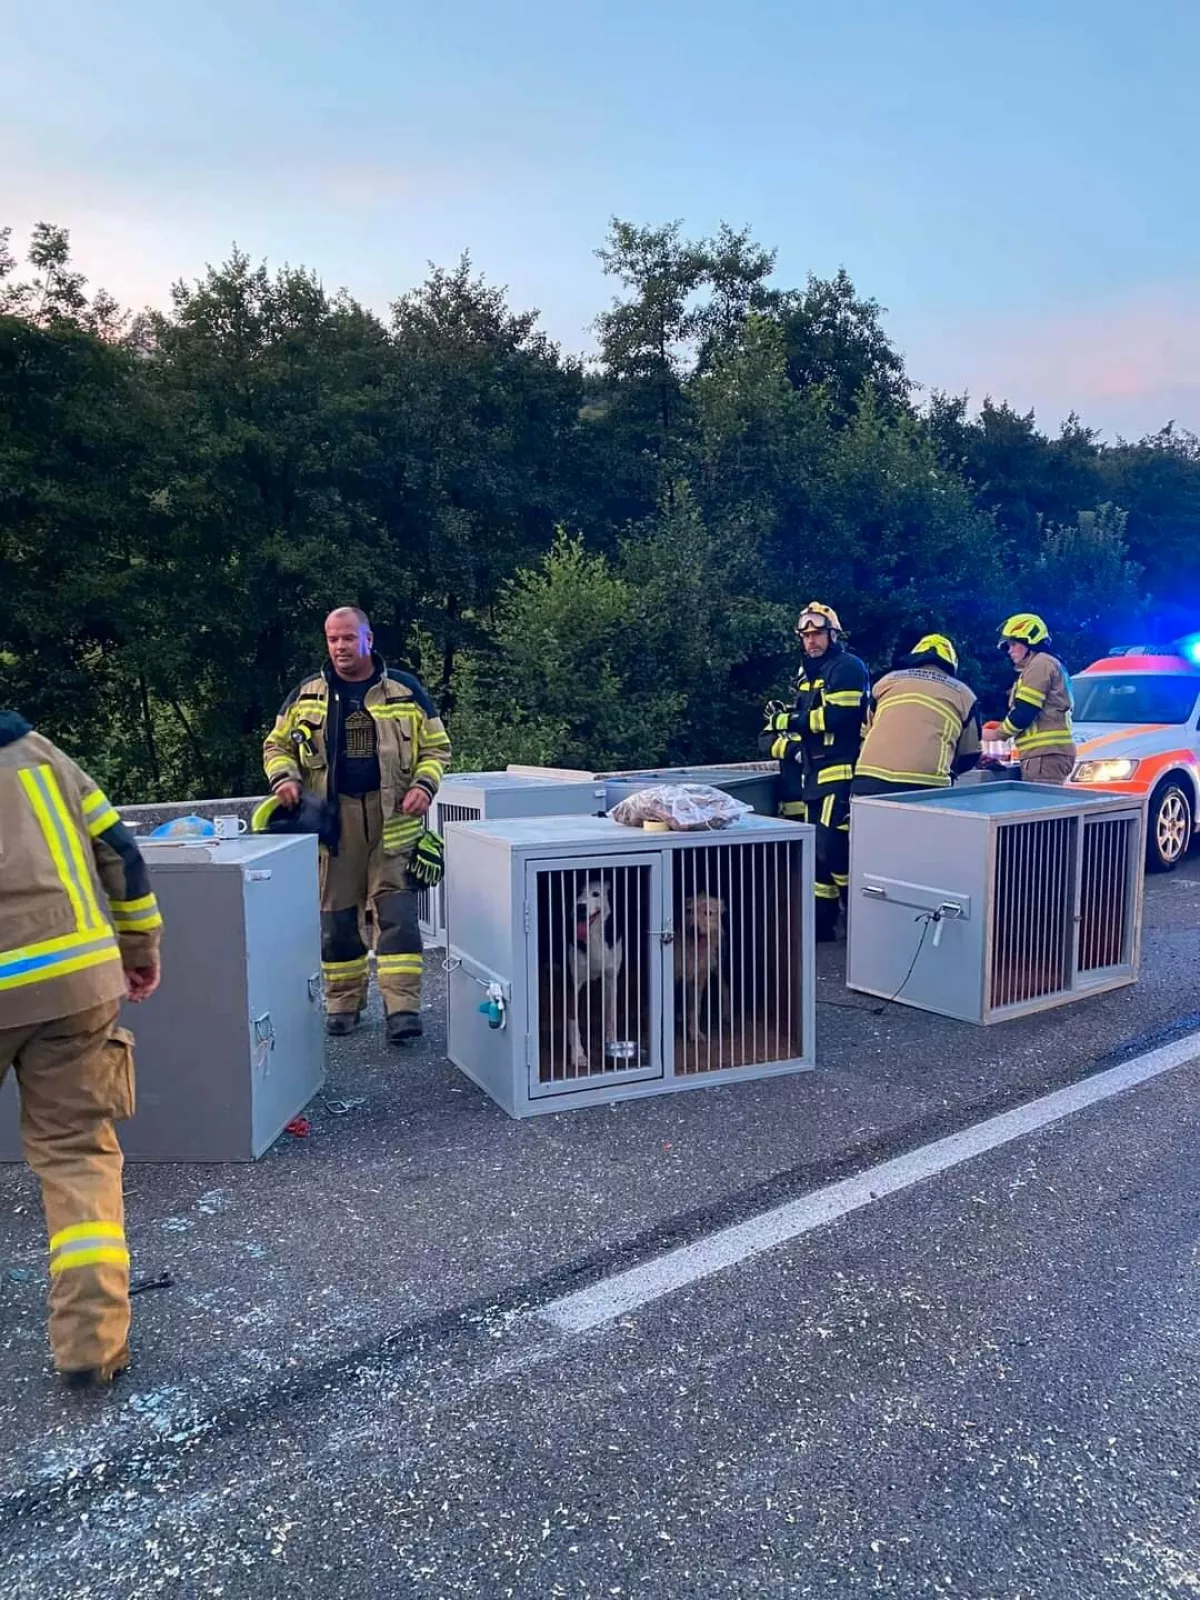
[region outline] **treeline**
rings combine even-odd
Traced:
[[[772,286],[773,254],[724,226],[713,240],[615,222],[600,256],[617,293],[597,319],[595,359],[566,355],[465,260],[396,300],[386,321],[297,268],[270,273],[241,254],[173,293],[170,312],[130,317],[73,271],[65,232],[41,225],[22,264],[0,233],[0,697],[80,756],[122,800],[258,791],[260,738],[287,686],[321,657],[321,618],[337,602],[367,607],[386,657],[420,672],[445,707],[462,765],[498,766],[513,760],[607,767],[751,758],[764,700],[784,690],[794,669],[793,617],[814,596],[833,602],[874,670],[932,626],[959,640],[966,672],[993,706],[1007,678],[991,647],[998,619],[1016,607],[1045,610],[1071,664],[1146,630],[1191,631],[1200,584],[1200,443],[1172,427],[1139,442],[1105,445],[1074,416],[1051,438],[1007,405],[917,393],[884,329],[881,309],[841,274],[788,290]]]

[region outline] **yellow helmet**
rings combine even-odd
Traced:
[[[843,631],[836,610],[819,602],[812,602],[805,607],[798,618],[795,631],[798,636],[814,632],[829,631],[832,639],[837,639]]]
[[[1041,617],[1032,613],[1020,613],[1009,617],[1004,623],[1000,632],[999,648],[1004,649],[1012,642],[1021,643],[1031,648],[1050,642],[1049,628]]]
[[[933,655],[937,657],[955,673],[958,669],[958,655],[950,639],[941,634],[931,633],[918,640],[911,653],[911,659]]]

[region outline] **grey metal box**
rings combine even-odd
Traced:
[[[432,826],[445,837],[446,823],[553,815],[593,815],[605,809],[605,783],[587,779],[573,780],[556,777],[549,771],[540,775],[505,771],[453,774],[443,781],[433,807]],[[444,946],[446,939],[446,879],[439,887],[418,892],[420,929],[427,946]]]
[[[853,989],[965,1021],[982,1024],[1002,1021],[1136,982],[1140,954],[1145,807],[1125,796],[1014,782],[855,799],[852,803],[847,985]]]
[[[191,845],[142,843],[164,920],[163,975],[159,991],[141,1006],[123,1006],[121,1022],[135,1033],[136,1115],[117,1130],[128,1160],[220,1162],[256,1160],[320,1088],[324,1075],[324,1036],[320,1002],[320,943],[316,839],[310,836],[260,836]],[[0,1093],[0,1160],[20,1159],[15,1084],[10,1073]]]
[[[601,818],[542,818],[490,823],[451,823],[448,828],[448,1053],[453,1062],[514,1117],[812,1068],[815,1053],[814,828],[749,815],[728,829],[706,833],[648,832]],[[500,1016],[483,1014],[493,1000]]]

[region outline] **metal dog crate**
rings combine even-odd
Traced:
[[[572,781],[554,777],[548,772],[543,776],[505,771],[454,774],[443,781],[434,804],[431,826],[444,837],[447,823],[554,815],[593,815],[605,808],[605,784],[594,780]],[[446,945],[445,915],[446,879],[441,885],[418,893],[418,912],[423,939],[428,946]]]
[[[750,816],[720,832],[645,832],[602,818],[549,818],[449,825],[447,858],[449,1058],[514,1117],[805,1069],[814,1064],[814,975],[813,828]]]
[[[321,1087],[324,1074],[324,1036],[320,1002],[320,944],[316,838],[262,835],[221,843],[142,845],[164,920],[162,985],[156,994],[139,1006],[123,1006],[120,1022],[135,1033],[136,1115],[117,1129],[127,1159],[138,1162],[228,1162],[256,1160]],[[11,1072],[0,1092],[0,1160],[20,1159],[17,1098]]]
[[[1145,809],[1123,796],[1012,782],[853,800],[847,984],[853,989],[965,1021],[985,1024],[1016,1017],[1136,982],[1140,956]]]

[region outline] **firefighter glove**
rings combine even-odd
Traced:
[[[413,851],[407,874],[418,888],[435,888],[441,881],[444,871],[444,842],[439,834],[431,830],[426,830],[419,839]]]

